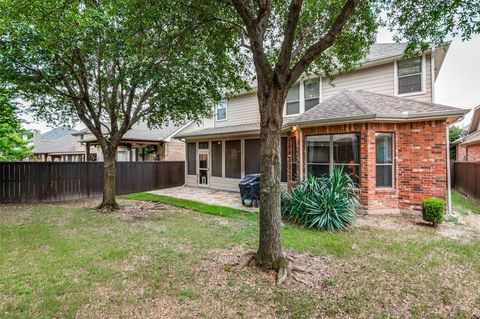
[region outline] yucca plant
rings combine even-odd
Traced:
[[[359,202],[358,196],[355,192],[355,185],[349,175],[343,172],[343,168],[336,168],[333,172],[330,177],[318,177],[309,176],[289,193],[285,192],[282,193],[282,217],[290,221],[303,224],[310,227],[329,231],[340,230],[345,230],[354,222],[355,216],[355,211],[358,206]]]

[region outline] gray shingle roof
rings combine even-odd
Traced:
[[[423,118],[446,118],[450,116],[461,116],[467,113],[468,110],[438,104],[415,101],[410,99],[358,90],[354,91],[344,90],[304,113],[295,117],[284,118],[284,128],[290,127],[294,125],[319,124],[332,124],[359,121],[386,120],[420,120]],[[255,133],[259,132],[259,123],[245,124],[208,128],[176,135],[178,138],[251,133]]]
[[[71,128],[65,127],[60,127],[53,129],[41,135],[42,140],[56,140],[64,136],[70,135],[79,132],[76,130]]]
[[[370,48],[370,50],[365,59],[360,63],[365,63],[395,57],[402,55],[406,47],[407,47],[407,43],[374,43]]]
[[[35,154],[56,153],[84,153],[76,149],[76,140],[74,136],[70,135],[66,135],[53,140],[49,140],[41,139],[35,142],[34,148],[32,152]]]
[[[342,122],[352,120],[396,119],[400,120],[436,117],[460,116],[465,114],[468,110],[432,103],[421,102],[410,99],[358,90],[354,91],[344,90],[295,118],[293,123],[298,124],[330,122]]]
[[[214,135],[218,135],[240,133],[255,133],[259,132],[260,128],[259,123],[251,123],[247,124],[243,124],[220,127],[216,127],[208,128],[189,132],[184,134],[180,133],[174,136],[178,138],[189,137],[196,137]]]
[[[253,133],[260,133],[260,125],[257,121],[257,123],[252,123],[235,125],[220,127],[215,127],[207,128],[199,130],[187,132],[182,134],[181,132],[175,135],[176,138],[192,137],[196,137],[216,135],[242,134]],[[283,123],[283,128],[289,127],[289,125],[295,118],[290,117],[288,118],[284,118]]]
[[[169,137],[185,125],[177,125],[173,124],[167,125],[161,128],[148,128],[147,124],[142,122],[133,125],[131,129],[125,134],[122,140],[128,140],[151,141],[162,141]],[[83,141],[96,141],[96,137],[90,136]],[[87,129],[85,133],[90,133]]]

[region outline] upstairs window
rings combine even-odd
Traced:
[[[220,101],[218,105],[217,104],[216,117],[217,121],[222,121],[227,119],[227,102],[225,101]]]
[[[300,112],[300,97],[299,99],[300,93],[300,88],[299,84],[295,84],[295,85],[291,87],[288,93],[286,100],[286,116],[290,115],[299,114]]]
[[[418,92],[422,92],[422,57],[410,59],[407,60],[397,61],[398,90],[398,94],[402,94]]]
[[[319,79],[312,79],[314,80],[305,81],[304,84],[305,106],[305,111],[306,111],[310,109],[319,104],[320,100],[319,99]]]

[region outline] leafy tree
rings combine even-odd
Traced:
[[[447,37],[459,37],[463,40],[469,40],[473,34],[480,34],[480,0],[444,0],[440,1],[436,0],[381,0],[382,7],[387,14],[386,24],[394,34],[396,40],[408,42],[407,55],[424,51],[429,48],[432,44],[438,45],[443,44]]]
[[[268,269],[276,269],[278,273],[277,282],[282,282],[291,268],[282,249],[280,234],[280,134],[283,121],[282,115],[287,93],[292,86],[300,77],[315,74],[320,74],[331,78],[334,71],[345,71],[353,68],[362,59],[373,42],[379,25],[386,24],[393,28],[398,28],[397,39],[405,39],[412,43],[409,47],[410,52],[425,48],[425,42],[432,41],[441,42],[452,29],[451,25],[459,26],[459,30],[468,38],[469,30],[478,31],[478,20],[474,16],[480,6],[464,5],[464,1],[448,0],[449,5],[435,5],[439,1],[427,0],[428,6],[423,7],[423,1],[404,0],[321,0],[231,0],[217,1],[213,6],[207,7],[210,2],[205,0],[200,10],[208,7],[208,13],[214,16],[214,21],[219,21],[228,28],[232,37],[237,37],[237,43],[252,60],[256,76],[256,87],[260,113],[261,173],[260,234],[258,250],[252,257],[259,266]],[[386,22],[379,17],[382,10],[388,11]],[[436,28],[443,23],[450,25],[440,31]],[[465,9],[466,15],[460,10],[460,19],[456,19],[458,9]],[[442,20],[442,15],[448,17],[447,21]],[[464,29],[464,24],[471,27]]]
[[[217,2],[207,11],[229,29],[232,36],[237,37],[238,42],[251,57],[256,75],[256,86],[260,115],[261,171],[262,177],[260,207],[260,235],[259,246],[254,258],[257,264],[266,269],[275,269],[279,271],[278,282],[282,282],[286,277],[288,268],[280,237],[280,135],[283,122],[283,109],[288,90],[302,75],[317,74],[331,75],[334,70],[347,70],[353,68],[358,60],[364,57],[370,45],[374,42],[378,21],[377,16],[379,12],[373,1],[338,0],[322,1],[311,0],[269,1],[230,0]]]
[[[36,0],[32,1],[4,0],[0,4],[0,77],[14,88],[23,99],[31,101],[33,110],[38,117],[51,122],[71,122],[80,119],[97,139],[104,156],[104,179],[103,200],[99,208],[114,209],[118,207],[115,198],[115,172],[117,148],[124,134],[138,121],[144,120],[153,126],[160,126],[168,121],[181,122],[187,119],[196,119],[209,113],[215,103],[233,87],[242,86],[237,75],[242,67],[239,62],[230,59],[232,44],[218,32],[214,39],[208,38],[209,32],[215,32],[215,26],[210,26],[208,30],[199,23],[192,23],[188,8],[178,2],[130,0],[107,1],[87,0],[74,1],[52,0]]]
[[[22,128],[20,120],[16,116],[16,108],[15,104],[11,102],[11,95],[4,89],[0,87],[0,161],[18,161],[30,157],[32,148],[29,144],[29,140],[23,137],[31,137],[31,133],[28,131]]]
[[[452,144],[454,141],[462,137],[464,132],[463,129],[458,126],[457,126],[454,125],[449,127],[449,132],[450,152],[450,159],[455,160],[456,158],[456,146]]]

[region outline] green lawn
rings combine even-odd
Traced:
[[[256,214],[228,208],[222,208],[147,194],[136,194],[129,197],[171,204],[185,209],[162,205],[150,213],[142,212],[138,218],[129,219],[120,214],[101,215],[84,206],[94,206],[95,202],[42,205],[0,206],[0,318],[165,318],[283,317],[288,318],[330,317],[373,318],[406,317],[429,318],[433,316],[467,318],[480,314],[480,242],[471,240],[456,241],[438,236],[432,229],[393,231],[363,228],[346,233],[325,233],[288,225],[283,228],[283,240],[287,250],[309,253],[322,263],[322,268],[316,271],[322,282],[312,288],[291,280],[281,287],[273,286],[273,275],[250,269],[238,272],[227,264],[235,253],[254,249],[257,244],[258,228]],[[123,204],[140,206],[144,202],[124,200]]]
[[[460,193],[456,191],[452,191],[452,205],[454,210],[459,213],[463,215],[466,215],[470,213],[480,214],[480,206],[465,196]]]

